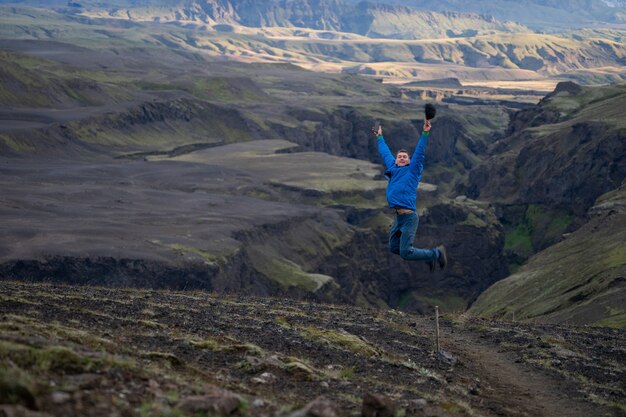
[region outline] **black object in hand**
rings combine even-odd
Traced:
[[[426,120],[430,120],[434,118],[436,114],[436,110],[435,106],[429,103],[425,105],[425,116]]]

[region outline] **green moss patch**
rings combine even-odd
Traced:
[[[263,349],[256,345],[251,343],[242,343],[228,336],[217,336],[209,335],[201,339],[197,339],[195,338],[189,341],[192,346],[199,349],[207,349],[215,352],[220,351],[239,351],[260,356],[264,355],[265,353]]]
[[[459,224],[462,224],[469,225],[480,228],[484,228],[489,226],[489,224],[474,214],[475,213],[470,212],[467,217],[466,220]]]
[[[531,232],[527,224],[521,224],[516,227],[505,234],[505,244],[504,248],[507,250],[513,251],[524,257],[529,257],[534,251],[531,238]]]
[[[193,256],[201,259],[208,264],[216,264],[220,258],[214,254],[204,250],[186,245],[178,243],[164,243],[158,240],[151,240],[150,242],[156,245],[170,249],[178,254],[182,256]]]
[[[297,328],[305,337],[312,339],[317,342],[325,344],[361,355],[371,357],[376,357],[381,356],[382,350],[360,337],[349,333],[345,331],[337,331],[311,326]]]
[[[37,383],[36,378],[32,376],[27,372],[18,367],[13,364],[9,366],[6,358],[0,360],[0,404],[18,404],[30,408],[34,408],[36,404],[35,397],[40,393],[41,388]]]
[[[35,151],[36,147],[32,145],[25,141],[17,139],[7,134],[0,134],[0,141],[17,153],[27,153]]]
[[[310,292],[315,292],[328,282],[334,280],[330,276],[319,274],[308,273],[302,270],[301,266],[285,258],[272,258],[255,264],[256,269],[270,279],[277,282],[284,287],[294,286]]]
[[[46,372],[48,371],[60,373],[76,373],[89,372],[109,366],[117,366],[126,367],[127,363],[118,361],[107,355],[85,355],[63,346],[51,346],[39,347],[31,346],[16,342],[0,340],[0,361],[10,361],[22,369],[32,369],[36,371]]]
[[[515,254],[522,259],[526,259],[536,252],[536,248],[546,246],[559,240],[564,232],[571,223],[574,217],[569,213],[559,210],[549,209],[539,205],[531,205],[527,206],[522,215],[514,225],[505,226],[505,250]]]
[[[607,313],[608,317],[605,318],[592,324],[599,326],[609,327],[617,329],[621,329],[626,328],[626,312],[619,308],[615,308],[613,309],[609,309]]]
[[[193,78],[194,85],[191,91],[194,95],[200,98],[222,102],[238,102],[245,101],[264,102],[270,99],[251,79],[240,77],[233,78],[229,77],[208,77],[204,78]]]

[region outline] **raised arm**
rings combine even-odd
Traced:
[[[376,134],[377,138],[378,149],[380,154],[387,169],[391,169],[395,164],[395,159],[389,148],[386,143],[382,134],[382,126],[379,126],[378,129],[373,129],[375,134]]]
[[[423,170],[423,165],[425,158],[425,154],[428,142],[429,135],[431,127],[430,121],[426,119],[423,131],[413,155],[411,159],[410,166],[411,170],[417,173],[420,178]]]

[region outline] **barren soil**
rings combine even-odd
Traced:
[[[441,343],[448,359],[434,353],[434,320],[389,310],[365,310],[349,306],[314,304],[279,299],[218,297],[210,293],[112,289],[2,281],[0,285],[0,383],[3,387],[1,401],[44,411],[42,415],[82,416],[191,415],[189,403],[202,400],[207,413],[219,398],[237,398],[237,406],[219,415],[260,416],[287,416],[321,395],[328,399],[339,416],[361,416],[363,398],[367,393],[386,396],[389,408],[404,416],[624,416],[624,380],[626,335],[621,331],[602,328],[584,328],[481,321],[460,317],[443,317]],[[17,405],[3,405],[1,409],[15,411]]]

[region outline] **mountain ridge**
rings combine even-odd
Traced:
[[[496,1],[486,0],[475,0],[470,2],[461,0],[448,0],[437,2],[432,2],[425,0],[386,0],[387,3],[409,6],[421,10],[430,10],[441,11],[446,10],[487,14],[504,21],[510,20],[515,21],[540,31],[553,32],[568,28],[581,28],[587,26],[600,25],[609,23],[620,24],[624,23],[624,14],[626,7],[623,1],[613,2],[610,6],[605,0],[577,0],[573,1],[565,0],[532,0],[521,2],[510,0],[500,0]],[[352,4],[359,0],[351,0]]]
[[[324,0],[311,4],[306,0],[295,1],[285,4],[275,1],[261,4],[246,0],[207,0],[203,2],[194,1],[182,2],[175,7],[141,7],[110,9],[86,9],[82,14],[93,17],[113,17],[130,20],[145,21],[197,23],[213,25],[234,24],[250,27],[291,27],[352,33],[375,38],[414,39],[437,36],[444,36],[449,33],[459,37],[490,31],[522,32],[528,29],[511,22],[499,22],[491,17],[471,13],[419,11],[405,7],[397,7],[381,4],[362,2],[352,6],[337,0]]]
[[[99,17],[89,17],[34,8],[1,6],[7,11],[2,30],[5,48],[11,48],[11,39],[18,43],[31,39],[76,43],[87,49],[113,40],[117,46],[107,51],[110,55],[107,62],[97,61],[100,66],[116,65],[120,55],[115,49],[135,49],[138,53],[133,66],[140,72],[142,59],[154,59],[147,55],[162,46],[168,51],[163,56],[165,63],[174,59],[173,55],[188,55],[189,59],[231,60],[242,62],[277,62],[291,63],[317,71],[353,73],[400,79],[428,79],[452,77],[462,80],[557,79],[571,78],[580,82],[599,83],[614,82],[626,78],[622,65],[626,58],[625,33],[617,30],[588,31],[583,35],[568,32],[562,36],[524,32],[505,33],[491,30],[480,33],[473,29],[472,21],[446,20],[441,28],[431,28],[421,20],[407,19],[401,25],[410,32],[408,38],[428,36],[433,38],[404,40],[366,36],[352,33],[293,27],[274,27],[254,28],[228,24],[213,25],[208,29],[204,25],[190,24],[176,20],[172,24],[132,21],[123,12],[119,18],[112,18],[107,11]],[[375,28],[379,33],[397,33],[398,27],[386,27],[385,21],[380,21],[380,26],[368,26],[365,31]],[[55,30],[43,30],[37,19],[47,19],[54,23]]]

